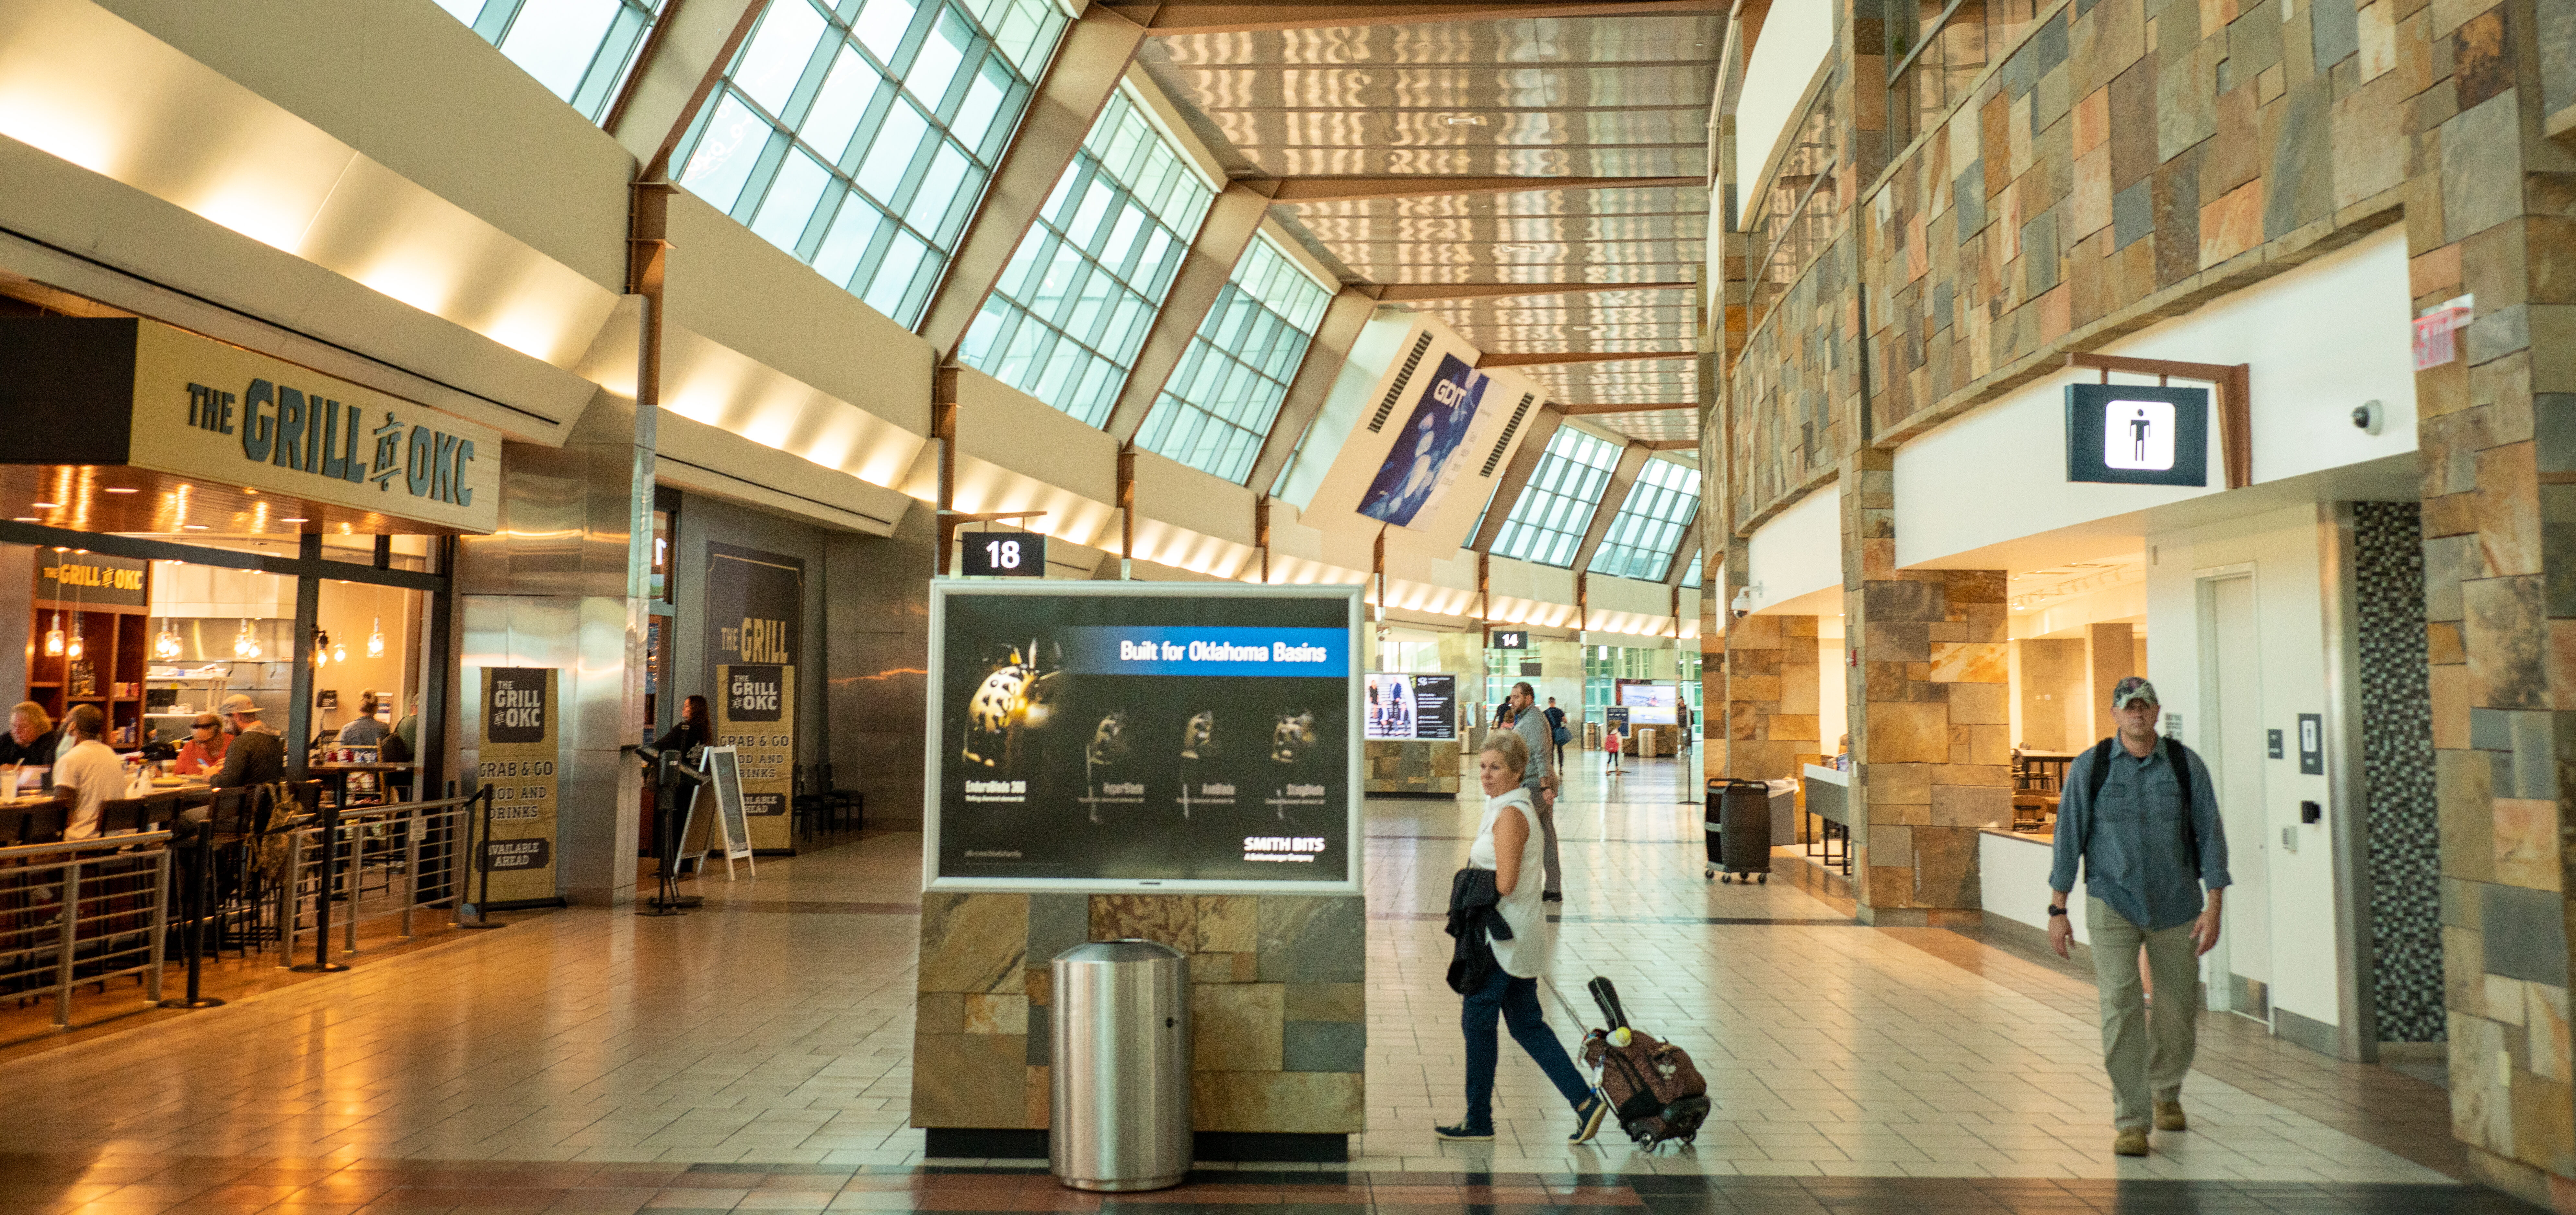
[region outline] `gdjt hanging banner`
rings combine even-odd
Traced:
[[[479,714],[477,779],[492,790],[488,835],[477,838],[475,896],[495,904],[553,900],[557,895],[552,852],[557,834],[558,805],[559,727],[562,713],[557,668],[482,667]]]
[[[1258,586],[1230,583],[1001,583],[940,580],[932,583],[925,851],[926,884],[930,889],[1356,892],[1359,877],[1361,588],[1342,586]]]
[[[794,843],[790,813],[795,757],[796,674],[800,660],[805,564],[802,559],[711,542],[707,570],[706,650],[713,677],[714,745],[737,747],[751,847],[761,851],[791,851]]]

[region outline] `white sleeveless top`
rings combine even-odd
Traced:
[[[1498,871],[1494,827],[1501,810],[1507,806],[1517,807],[1530,831],[1523,848],[1515,890],[1500,899],[1499,911],[1515,938],[1490,942],[1497,962],[1506,973],[1520,978],[1538,978],[1553,964],[1554,928],[1547,920],[1543,898],[1544,840],[1530,794],[1525,788],[1515,788],[1500,796],[1488,798],[1468,862],[1473,868]]]

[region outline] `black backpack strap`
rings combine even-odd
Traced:
[[[2173,769],[2178,788],[2187,861],[2194,881],[2199,878],[2201,868],[2194,810],[2194,782],[2189,749],[2178,739],[2169,737],[2164,740],[2167,759]]]
[[[2090,755],[2091,761],[2087,779],[2087,797],[2088,809],[2096,802],[2107,779],[2110,755],[2115,742],[2115,738],[2105,738],[2096,744]]]

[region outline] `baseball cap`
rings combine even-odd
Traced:
[[[2123,679],[2116,684],[2111,695],[2111,709],[2118,710],[2136,701],[2143,701],[2151,705],[2160,705],[2161,701],[2154,686],[2142,677],[2132,676]]]
[[[251,697],[243,694],[234,694],[224,699],[218,707],[218,712],[225,715],[236,714],[256,716],[260,714],[261,710]]]

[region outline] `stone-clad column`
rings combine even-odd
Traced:
[[[1795,756],[1818,752],[1818,697],[1817,617],[1810,615],[1756,615],[1733,621],[1725,636],[1727,667],[1727,761],[1723,775],[1747,779],[1775,779],[1796,776]]]
[[[2422,171],[2404,203],[2415,312],[2468,296],[2474,301],[2451,358],[2416,373],[2427,631],[2439,819],[2442,938],[2453,1122],[2477,1179],[2561,1211],[2576,1209],[2576,1060],[2569,1043],[2570,827],[2576,763],[2576,219],[2576,87],[2562,67],[2576,30],[2565,5],[2473,1],[2402,21],[2396,36],[2399,60],[2428,66],[2400,77],[2406,124]]]
[[[1891,452],[1867,448],[1844,460],[1840,477],[1848,645],[1860,648],[1860,666],[1848,669],[1854,793],[1854,868],[1859,916],[1865,924],[1935,925],[1979,914],[1977,830],[2007,822],[2010,814],[2007,617],[2004,571],[1896,569]]]

